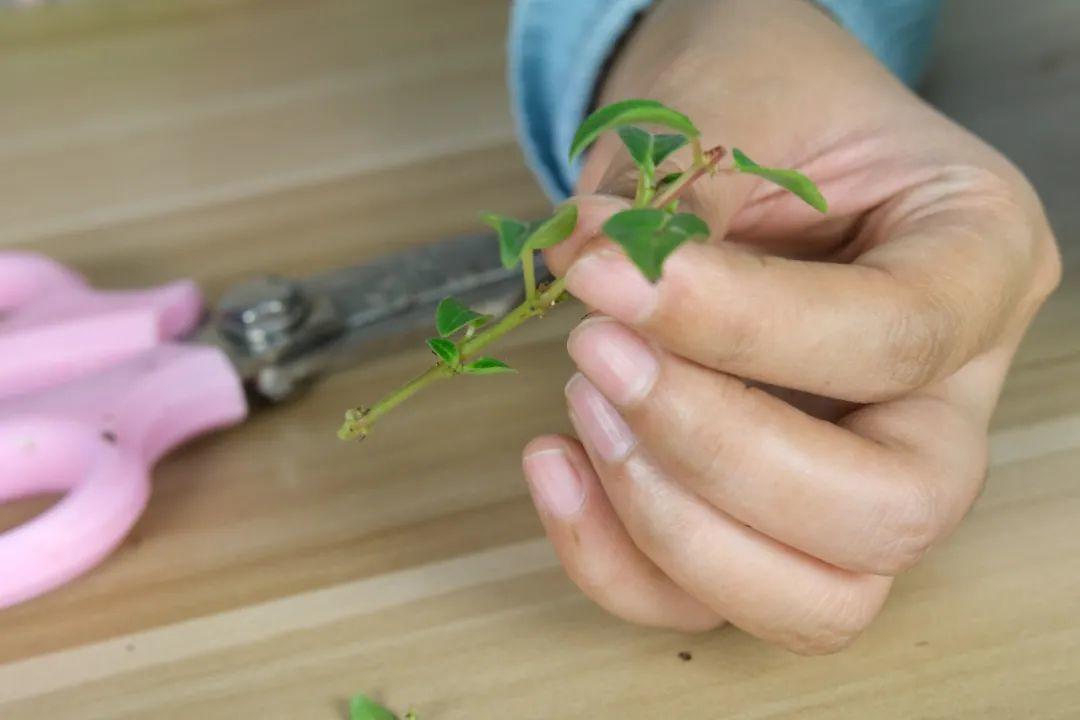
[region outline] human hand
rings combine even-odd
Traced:
[[[610,242],[595,236],[606,217],[627,205],[618,198],[633,170],[613,137],[600,142],[588,159],[579,188],[579,223],[573,237],[547,253],[550,268],[567,276],[569,290],[597,312],[570,336],[569,352],[581,371],[567,386],[568,406],[581,442],[558,436],[537,437],[525,451],[524,467],[548,534],[571,578],[600,605],[631,621],[695,631],[727,622],[801,653],[827,652],[847,645],[878,613],[896,576],[957,525],[979,493],[986,471],[987,425],[1016,346],[1038,307],[1057,283],[1061,270],[1051,231],[1032,187],[1006,159],[914,97],[828,17],[803,0],[666,0],[643,25],[607,84],[605,102],[631,97],[653,97],[693,117],[706,142],[741,147],[763,164],[798,168],[817,182],[832,207],[824,218],[786,193],[752,177],[723,175],[698,183],[683,202],[713,228],[712,243],[684,245],[667,260],[661,282],[652,287]]]

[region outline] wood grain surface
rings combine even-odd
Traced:
[[[505,354],[522,375],[491,379],[467,396],[460,386],[436,388],[393,415],[365,445],[343,445],[332,435],[345,406],[377,396],[427,360],[424,349],[376,359],[325,382],[292,405],[257,414],[242,427],[197,440],[160,464],[150,507],[126,544],[100,568],[60,591],[0,613],[0,718],[6,720],[337,719],[348,696],[362,690],[426,720],[492,718],[1080,718],[1080,430],[1080,185],[1080,59],[1074,43],[1080,4],[1048,0],[1023,10],[1005,0],[969,0],[951,5],[928,93],[950,113],[1014,155],[1043,192],[1067,255],[1066,279],[1023,344],[992,427],[992,475],[982,499],[956,534],[901,580],[879,619],[850,651],[823,658],[798,658],[732,630],[694,637],[630,627],[593,608],[562,575],[544,539],[519,474],[519,449],[533,433],[567,429],[560,389],[570,370],[562,340],[581,312],[571,306],[507,341]],[[190,275],[213,297],[232,281],[257,273],[307,274],[475,228],[477,208],[534,216],[547,207],[516,149],[504,83],[505,3],[492,0],[147,0],[86,1],[0,11],[0,247],[34,248],[77,267],[102,287],[142,286]],[[44,507],[41,500],[0,509],[0,529]]]

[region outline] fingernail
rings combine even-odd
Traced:
[[[566,518],[577,514],[585,503],[585,492],[583,483],[567,457],[565,451],[560,448],[552,448],[535,452],[525,457],[523,461],[524,472],[534,497],[546,512],[558,518]]]
[[[644,398],[650,391],[659,373],[659,363],[653,351],[641,338],[621,324],[608,318],[589,319],[580,325],[572,332],[568,342],[569,353],[579,368],[605,397],[620,406],[631,405]]]
[[[584,303],[626,323],[635,324],[645,320],[653,313],[658,301],[658,292],[656,286],[649,282],[635,266],[618,250],[608,248],[582,256],[569,269],[566,276],[568,290]]]
[[[572,419],[584,442],[593,448],[603,461],[610,463],[620,462],[627,457],[636,444],[636,439],[630,429],[615,409],[588,379],[579,373],[574,376],[567,385],[566,392]]]

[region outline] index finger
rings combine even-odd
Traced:
[[[797,260],[759,254],[733,243],[687,244],[667,259],[660,282],[651,285],[616,247],[604,240],[591,242],[575,260],[566,274],[568,290],[588,305],[631,326],[670,351],[710,368],[776,385],[857,402],[870,402],[895,397],[950,373],[997,338],[1016,300],[1014,288],[1027,268],[1015,244],[977,230],[964,216],[926,216],[908,226],[895,228],[893,237],[849,264]]]

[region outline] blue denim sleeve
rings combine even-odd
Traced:
[[[555,200],[570,195],[579,167],[565,157],[574,131],[587,112],[600,72],[613,48],[637,16],[649,6],[651,0],[514,0],[510,21],[508,77],[514,113],[523,150],[546,193]],[[817,4],[827,10],[906,83],[915,82],[923,68],[941,0],[817,0]]]

